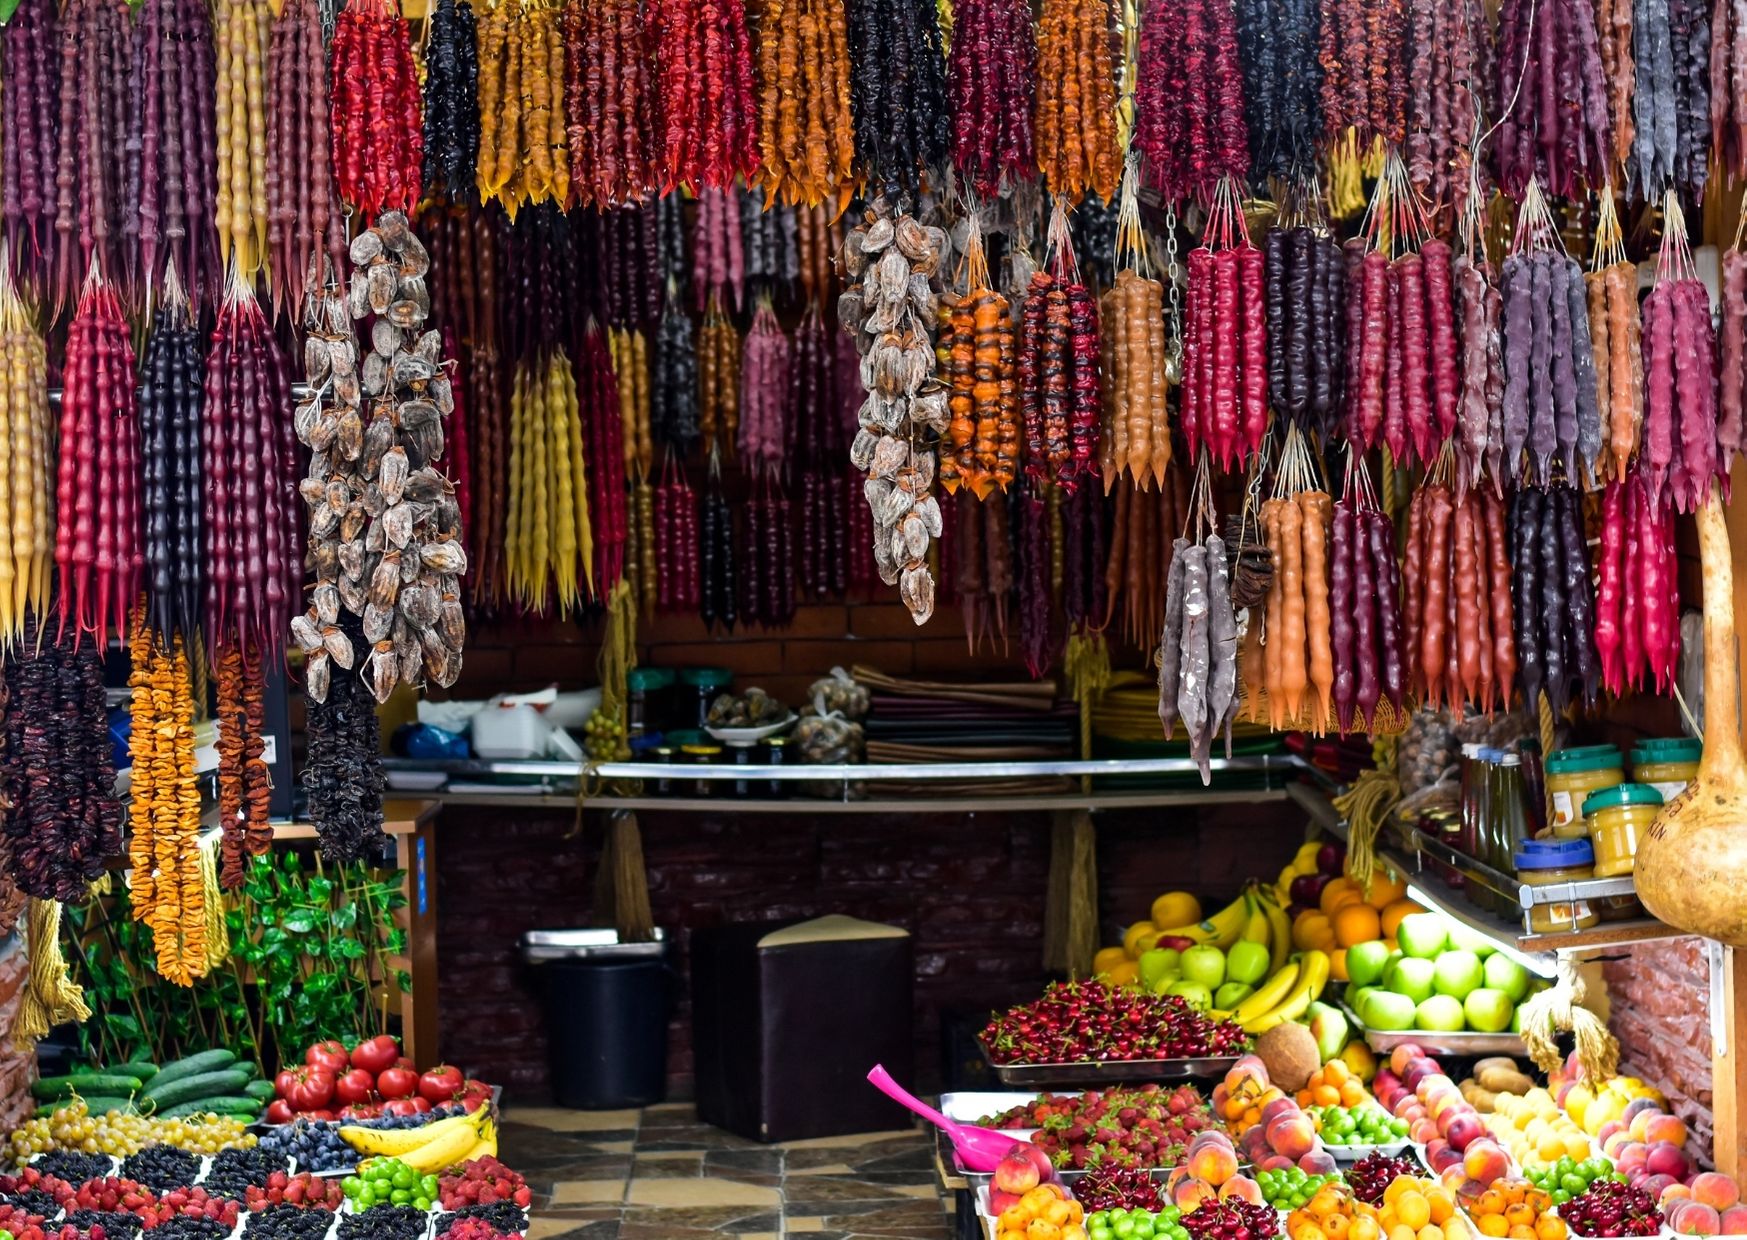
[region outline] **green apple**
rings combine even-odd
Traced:
[[[1364,1007],[1357,1012],[1368,1028],[1386,1031],[1397,1031],[1411,1029],[1414,1023],[1416,1008],[1414,1001],[1405,996],[1382,990],[1372,990],[1366,995]]]
[[[1152,990],[1159,979],[1168,973],[1180,973],[1180,953],[1177,949],[1163,948],[1155,948],[1142,953],[1138,960],[1138,976],[1141,983],[1147,990]]]
[[[1451,923],[1448,928],[1449,946],[1463,950],[1470,951],[1483,960],[1494,954],[1497,949],[1493,942],[1465,925],[1458,923]]]
[[[1435,958],[1446,946],[1448,939],[1447,925],[1443,917],[1437,913],[1430,912],[1410,915],[1402,919],[1397,934],[1399,945],[1405,955],[1429,960]]]
[[[1415,1026],[1421,1030],[1450,1032],[1461,1031],[1465,1026],[1465,1013],[1461,1002],[1449,995],[1434,994],[1418,1004],[1415,1015]]]
[[[1206,985],[1192,980],[1181,980],[1172,985],[1166,992],[1169,995],[1181,997],[1191,1006],[1201,1010],[1206,1010],[1212,1007],[1212,994]]]
[[[1350,1038],[1350,1027],[1346,1016],[1339,1009],[1317,1001],[1310,1004],[1306,1014],[1310,1031],[1317,1044],[1319,1057],[1325,1063],[1339,1056]]]
[[[1367,996],[1377,991],[1380,987],[1374,986],[1365,986],[1363,987],[1349,988],[1346,995],[1348,1005],[1355,1014],[1363,1016],[1363,1004]]]
[[[1501,953],[1495,953],[1485,958],[1483,967],[1485,987],[1503,992],[1512,1004],[1521,1002],[1529,992],[1530,974],[1520,964]]]
[[[1234,981],[1253,986],[1268,974],[1271,961],[1270,953],[1266,945],[1241,939],[1228,950],[1225,961],[1225,975],[1228,981]]]
[[[1488,1033],[1501,1032],[1511,1025],[1515,1010],[1513,1003],[1507,993],[1500,989],[1481,987],[1470,992],[1463,1001],[1463,1007],[1468,1025],[1476,1031]]]
[[[1213,1007],[1223,1011],[1231,1011],[1254,991],[1254,986],[1245,982],[1233,980],[1225,983],[1213,994]]]
[[[1522,1031],[1522,1007],[1518,1006],[1512,1012],[1508,1028],[1510,1032],[1521,1035]]]
[[[1434,963],[1434,988],[1438,993],[1452,997],[1460,1001],[1484,983],[1484,971],[1480,960],[1474,953],[1464,950],[1450,950],[1441,954]]]
[[[1152,994],[1161,995],[1167,994],[1170,988],[1181,980],[1181,972],[1177,969],[1173,968],[1160,975],[1148,988]]]
[[[1199,944],[1182,952],[1180,966],[1184,980],[1201,984],[1210,994],[1222,984],[1226,975],[1226,962],[1224,953],[1217,947],[1210,944]]]
[[[1396,963],[1391,974],[1385,977],[1384,985],[1387,990],[1405,996],[1416,1004],[1431,996],[1434,990],[1435,966],[1431,960],[1417,957],[1407,956]]]
[[[1390,956],[1390,950],[1380,939],[1355,944],[1347,949],[1346,961],[1349,984],[1356,987],[1368,986],[1377,982],[1382,978]]]

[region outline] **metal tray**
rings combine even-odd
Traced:
[[[1446,1032],[1414,1030],[1386,1031],[1368,1029],[1342,996],[1338,1005],[1355,1028],[1362,1031],[1367,1044],[1374,1052],[1385,1053],[1404,1043],[1415,1043],[1428,1053],[1458,1056],[1467,1055],[1526,1055],[1527,1051],[1521,1036],[1513,1033]]]
[[[1396,1157],[1415,1149],[1414,1143],[1410,1139],[1404,1138],[1398,1141],[1374,1145],[1352,1145],[1340,1146],[1323,1142],[1322,1146],[1338,1164],[1356,1163],[1370,1154],[1379,1153],[1391,1157]]]
[[[986,1061],[1002,1084],[1013,1087],[1040,1090],[1068,1087],[1076,1087],[1222,1077],[1237,1061],[1238,1056],[1117,1061],[1088,1061],[1048,1064],[997,1064],[979,1036],[978,1045]]]

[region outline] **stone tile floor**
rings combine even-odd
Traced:
[[[929,1139],[919,1130],[760,1145],[699,1122],[690,1103],[674,1103],[638,1110],[591,1112],[533,1108],[508,1108],[500,1133],[500,1158],[526,1176],[536,1195],[529,1240],[679,1240],[731,1236],[746,1240],[799,1237],[805,1240],[953,1240],[952,1204],[940,1191]]]

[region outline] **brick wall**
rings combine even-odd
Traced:
[[[1604,965],[1610,1005],[1609,1026],[1622,1045],[1621,1072],[1640,1077],[1660,1088],[1692,1130],[1694,1147],[1703,1162],[1710,1162],[1712,1139],[1711,1045],[1708,1008],[1709,968],[1702,940],[1690,937],[1668,942],[1651,943]]]
[[[1035,996],[1045,979],[1039,964],[1050,830],[1048,814],[952,814],[839,816],[643,813],[640,818],[655,919],[676,936],[676,961],[684,977],[687,930],[727,922],[838,913],[905,926],[915,936],[917,1065],[927,1084],[938,1078],[940,1014],[953,1010],[976,1012]],[[440,821],[440,951],[442,1055],[526,1098],[546,1090],[546,1048],[537,979],[517,958],[516,945],[524,929],[588,925],[603,824],[593,815],[577,841],[569,811],[536,812],[451,806]],[[1098,817],[1101,912],[1111,930],[1143,917],[1159,892],[1184,886],[1211,902],[1229,898],[1244,875],[1276,873],[1303,836],[1303,816],[1288,801],[1112,813]],[[684,984],[670,1031],[670,1077],[677,1092],[688,1091],[692,1064]]]

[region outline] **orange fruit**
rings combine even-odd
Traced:
[[[1327,1084],[1316,1086],[1311,1092],[1314,1103],[1319,1106],[1335,1106],[1340,1104],[1340,1092],[1338,1088]]]
[[[1434,1185],[1427,1189],[1425,1194],[1430,1210],[1430,1222],[1441,1227],[1454,1213],[1455,1205],[1449,1190],[1441,1185]]]
[[[1349,980],[1346,958],[1346,947],[1341,947],[1330,954],[1330,976],[1333,980],[1345,982]]]
[[[1479,1196],[1470,1212],[1477,1216],[1502,1215],[1507,1203],[1505,1194],[1497,1188],[1486,1188]]]
[[[1567,1228],[1560,1217],[1551,1213],[1545,1213],[1538,1219],[1535,1227],[1537,1240],[1566,1240],[1567,1234]]]
[[[1501,1213],[1479,1215],[1476,1221],[1477,1226],[1482,1236],[1497,1238],[1506,1236],[1509,1228]]]
[[[1342,947],[1349,947],[1358,943],[1376,940],[1380,937],[1380,920],[1377,910],[1364,903],[1354,902],[1338,909],[1332,919],[1337,942]]]
[[[1093,975],[1106,974],[1130,959],[1122,947],[1114,946],[1100,949],[1095,955],[1092,964]]]
[[[1344,1240],[1348,1232],[1351,1220],[1345,1214],[1337,1212],[1322,1220],[1321,1226],[1329,1240]]]
[[[1361,898],[1350,879],[1343,876],[1338,876],[1329,880],[1321,890],[1318,907],[1321,912],[1332,919],[1336,910],[1344,904]]]
[[[1430,1207],[1427,1198],[1417,1190],[1410,1190],[1402,1193],[1393,1204],[1399,1222],[1413,1229],[1416,1233],[1430,1221]]]
[[[1347,1240],[1380,1240],[1381,1232],[1376,1220],[1368,1215],[1360,1215],[1352,1220],[1347,1233]]]
[[[1362,1083],[1350,1078],[1341,1084],[1339,1088],[1341,1105],[1349,1107],[1354,1107],[1359,1105],[1364,1101],[1365,1093]]]
[[[1349,1065],[1342,1059],[1336,1058],[1329,1061],[1318,1070],[1322,1080],[1338,1087],[1351,1077],[1351,1071]]]
[[[1306,910],[1294,921],[1292,929],[1293,946],[1301,951],[1319,946],[1322,941],[1332,938],[1333,933],[1332,926],[1327,916],[1315,910]]]
[[[1513,1229],[1519,1226],[1525,1226],[1532,1227],[1535,1221],[1535,1210],[1521,1201],[1507,1206],[1504,1216],[1506,1221]]]
[[[1427,911],[1412,899],[1401,898],[1391,902],[1381,909],[1380,921],[1381,935],[1386,938],[1394,938],[1401,922],[1407,915]]]
[[[1380,910],[1403,898],[1406,892],[1406,882],[1392,871],[1384,869],[1374,873],[1369,890],[1365,897],[1367,903],[1372,907]]]
[[[1110,985],[1114,987],[1132,986],[1138,982],[1138,964],[1134,961],[1127,960],[1111,969],[1107,979]]]

